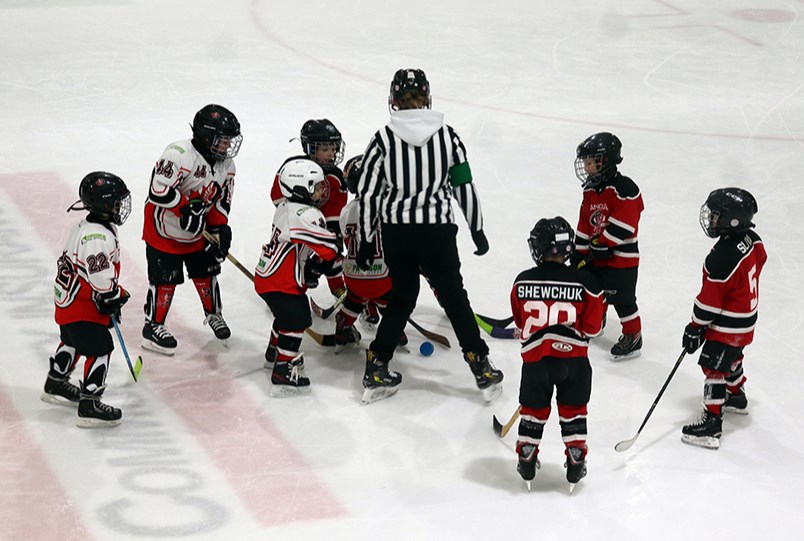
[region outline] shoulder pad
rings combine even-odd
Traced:
[[[620,198],[637,198],[640,194],[640,190],[633,180],[619,173],[617,173],[611,183],[611,185],[615,190]]]
[[[742,259],[752,250],[755,242],[760,241],[759,237],[753,231],[749,230],[739,234],[721,237],[707,256],[704,265],[705,270],[712,280],[725,280],[732,274],[739,264]]]

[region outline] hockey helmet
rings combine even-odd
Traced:
[[[131,193],[121,178],[111,173],[99,171],[87,174],[82,180],[79,186],[79,196],[80,200],[75,202],[68,210],[85,210],[103,220],[122,226],[131,213]]]
[[[562,256],[565,260],[571,256],[574,251],[574,242],[575,234],[571,225],[561,216],[540,219],[531,230],[528,243],[532,257],[536,265],[540,265],[546,256],[557,255]]]
[[[361,154],[348,159],[346,163],[343,171],[346,184],[348,191],[353,194],[357,194],[357,185],[362,173],[363,155]]]
[[[622,145],[620,141],[613,133],[602,132],[593,135],[584,140],[576,149],[576,158],[574,163],[575,173],[584,188],[593,188],[605,180],[613,177],[617,170],[617,165],[622,162],[621,151]]]
[[[432,98],[430,92],[430,86],[424,71],[416,68],[397,69],[390,86],[389,101],[389,108],[393,111],[398,111],[401,107],[402,100],[408,95],[413,98],[424,97],[424,104],[421,108],[431,109],[432,103]]]
[[[232,112],[222,106],[210,103],[198,111],[195,116],[192,124],[193,140],[202,151],[208,153],[217,160],[222,160],[235,157],[238,153],[242,142],[240,123]]]
[[[323,166],[332,165],[337,165],[342,161],[345,150],[345,145],[341,133],[329,119],[312,119],[305,122],[300,131],[300,138],[303,151],[309,158]]]
[[[281,193],[287,200],[295,202],[310,204],[314,204],[313,197],[316,191],[317,184],[324,182],[324,174],[321,166],[309,159],[297,159],[289,161],[283,165],[279,172],[279,181]]]
[[[701,226],[708,237],[715,238],[724,234],[739,232],[756,226],[751,222],[758,209],[756,200],[752,194],[742,188],[729,187],[713,190],[701,208],[699,217]]]

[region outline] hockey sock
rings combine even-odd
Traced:
[[[532,444],[538,446],[542,438],[544,427],[549,417],[551,409],[550,406],[536,409],[522,406],[520,416],[520,421],[518,429],[518,445],[526,443]]]
[[[289,362],[298,356],[301,344],[302,343],[303,331],[290,331],[280,330],[278,335],[277,344],[277,362]]]
[[[731,394],[738,395],[742,393],[742,388],[746,380],[743,370],[742,365],[743,356],[741,354],[740,357],[732,364],[730,372],[725,378],[727,391]]]
[[[627,316],[620,316],[620,319],[622,327],[622,334],[627,335],[634,335],[641,332],[641,319],[637,310]],[[637,309],[635,305],[633,309]]]
[[[559,420],[563,440],[566,446],[575,446],[585,448],[587,435],[587,405],[570,405],[558,404]]]
[[[168,313],[172,302],[175,291],[175,284],[166,284],[162,285],[150,285],[146,298],[146,302],[144,309],[146,321],[160,325],[164,325]]]
[[[703,400],[705,409],[718,416],[722,416],[722,407],[726,398],[726,373],[716,371],[702,367],[705,377]]]
[[[60,377],[68,377],[73,371],[78,360],[75,348],[66,345],[62,342],[60,342],[55,354],[50,360],[50,375]]]
[[[220,291],[217,278],[214,276],[203,278],[194,278],[192,279],[202,304],[205,314],[215,314],[220,315],[222,310],[222,304],[220,296]]]
[[[88,392],[94,394],[99,395],[105,386],[109,363],[109,354],[96,357],[87,357],[84,364],[84,370],[83,389]]]

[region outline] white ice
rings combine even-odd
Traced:
[[[801,157],[804,153],[804,0],[657,0],[328,2],[85,0],[0,0],[0,223],[0,326],[4,338],[0,377],[0,539],[198,540],[315,539],[791,539],[803,529],[801,398],[803,253]],[[168,323],[181,344],[175,359],[140,351],[139,336],[146,285],[141,213],[152,166],[168,142],[189,137],[193,113],[207,103],[221,103],[237,114],[244,134],[231,221],[235,236],[232,253],[251,268],[270,232],[269,182],[284,159],[299,150],[298,131],[305,119],[328,117],[343,131],[349,156],[362,152],[372,133],[386,122],[388,84],[399,67],[423,67],[431,80],[434,104],[463,137],[481,199],[491,251],[479,259],[459,213],[463,276],[475,311],[505,318],[510,285],[518,272],[532,264],[524,238],[539,217],[562,215],[575,223],[582,191],[572,169],[575,145],[592,133],[612,130],[624,143],[622,170],[640,185],[646,206],[640,229],[641,262],[638,295],[646,345],[641,358],[614,364],[606,354],[620,332],[612,309],[606,334],[589,349],[595,373],[589,420],[589,474],[569,497],[556,411],[552,413],[540,454],[543,466],[529,494],[515,470],[515,429],[501,442],[491,431],[493,414],[505,422],[517,406],[520,361],[517,342],[488,339],[494,361],[506,374],[504,394],[491,406],[484,406],[446,318],[426,288],[413,315],[418,322],[451,338],[453,350],[437,349],[434,356],[398,355],[393,364],[405,378],[396,397],[361,407],[362,349],[336,356],[306,340],[303,347],[314,391],[308,398],[273,400],[262,358],[272,318],[244,276],[227,263],[221,277],[225,316],[234,331],[227,350],[211,336],[191,283],[180,286]],[[120,232],[124,255],[122,284],[134,293],[122,317],[128,352],[145,360],[140,383],[132,382],[118,347],[113,357],[106,400],[123,409],[124,424],[111,430],[76,429],[74,411],[41,403],[39,395],[59,335],[51,314],[56,255],[76,214],[65,214],[83,175],[99,168],[122,175],[133,192],[134,212]],[[758,200],[757,228],[770,256],[761,281],[760,315],[755,342],[745,352],[751,415],[726,418],[720,451],[703,450],[680,443],[680,427],[699,414],[703,380],[694,358],[687,357],[634,447],[621,455],[613,444],[633,436],[680,352],[680,339],[700,283],[700,266],[712,243],[698,226],[698,209],[711,189],[729,185],[750,189]],[[323,304],[330,294],[322,288],[312,293]],[[327,332],[333,324],[316,320],[315,328]],[[414,347],[423,338],[409,328]]]

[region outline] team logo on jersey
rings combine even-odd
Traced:
[[[569,344],[561,342],[555,342],[552,344],[552,348],[558,351],[566,353],[570,352],[573,350],[573,346]]]
[[[606,209],[602,209],[594,209],[590,217],[590,224],[594,230],[595,234],[599,234],[605,227],[607,222],[607,217],[604,211]]]

